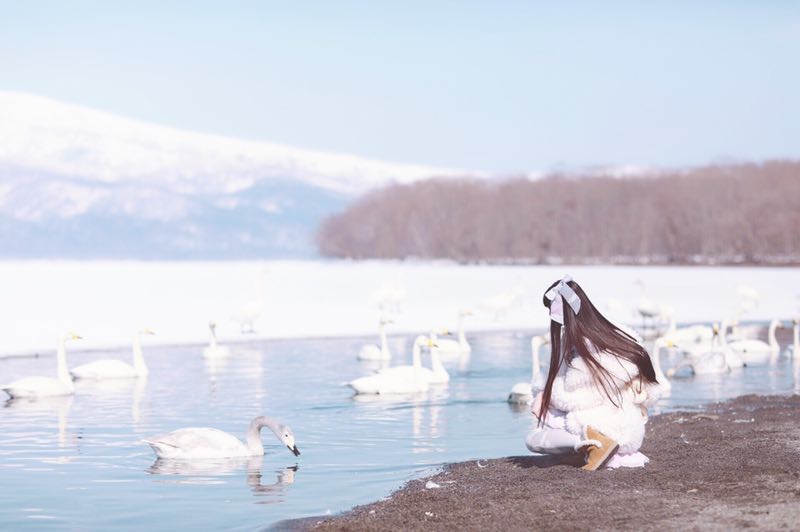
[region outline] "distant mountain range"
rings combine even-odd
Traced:
[[[322,218],[345,208],[358,194],[375,187],[458,173],[454,170],[371,160],[349,155],[318,152],[264,142],[256,142],[195,133],[151,124],[27,94],[0,91],[0,257],[161,258],[238,258],[308,256],[316,253],[313,236]]]

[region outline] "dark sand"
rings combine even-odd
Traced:
[[[800,396],[749,396],[707,407],[703,413],[675,413],[651,418],[642,450],[652,461],[642,469],[604,470],[592,473],[532,456],[520,456],[479,462],[473,461],[449,465],[438,475],[410,482],[387,499],[363,506],[338,516],[280,523],[278,527],[321,530],[598,530],[663,530],[800,529]],[[427,481],[438,483],[442,488],[425,489]]]

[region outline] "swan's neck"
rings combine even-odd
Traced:
[[[776,330],[779,322],[773,321],[770,325],[768,333],[768,342],[771,350],[776,352],[779,351],[780,347],[777,341],[776,336]]]
[[[800,324],[795,324],[793,328],[793,340],[794,356],[796,360],[800,359]]]
[[[675,332],[677,329],[677,327],[674,314],[671,314],[670,316],[668,329],[667,330],[667,334]]]
[[[727,322],[723,322],[719,328],[718,337],[718,341],[721,348],[726,349],[728,344],[727,343],[727,329],[729,325]]]
[[[66,384],[70,388],[74,387],[73,386],[72,380],[67,367],[66,354],[66,338],[61,338],[59,342],[57,353],[57,375],[59,380]]]
[[[139,333],[134,337],[133,344],[133,362],[134,368],[136,372],[139,376],[146,376],[149,371],[145,362],[142,351],[141,344],[141,337]]]
[[[387,337],[386,333],[385,326],[382,322],[379,329],[381,344],[381,353],[385,356],[390,355],[389,350]]]
[[[666,382],[667,378],[662,369],[660,363],[660,351],[662,346],[660,342],[656,342],[654,345],[652,354],[651,359],[654,369],[655,376],[657,381],[662,384]]]
[[[278,428],[277,423],[273,420],[264,416],[260,416],[251,421],[247,434],[246,445],[251,455],[264,455],[264,449],[261,437],[260,432],[263,427],[268,427],[277,437],[278,433]]]
[[[467,346],[467,341],[465,336],[464,325],[464,319],[463,315],[459,315],[458,322],[458,336],[457,336],[460,346]]]
[[[210,342],[209,346],[212,350],[217,348],[217,340],[215,330],[214,328],[210,328]]]
[[[414,369],[421,369],[421,357],[420,353],[421,349],[419,341],[415,341],[413,345],[412,354],[412,364]]]
[[[430,349],[431,363],[431,369],[436,373],[447,373],[446,369],[443,365],[439,356],[438,348],[432,346]]]

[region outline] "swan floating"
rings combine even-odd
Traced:
[[[532,377],[530,382],[521,382],[514,385],[508,397],[507,402],[517,404],[532,404],[536,393],[543,389],[545,384],[545,379],[541,373],[540,356],[540,349],[546,342],[546,338],[542,336],[534,336],[531,340]]]
[[[218,345],[216,334],[216,324],[214,321],[210,321],[208,325],[210,332],[210,343],[203,351],[203,356],[207,358],[224,358],[230,356],[230,349],[225,346]]]
[[[149,372],[142,353],[141,340],[141,335],[151,335],[156,334],[151,330],[146,328],[137,332],[134,337],[132,350],[133,352],[133,365],[117,359],[102,359],[75,367],[70,372],[73,378],[78,379],[107,379],[130,378],[146,377]]]
[[[721,337],[721,332],[719,324],[714,324],[713,329],[714,334],[709,345],[698,345],[688,348],[681,346],[684,350],[686,360],[674,368],[669,369],[666,375],[670,376],[674,375],[680,368],[688,366],[695,375],[718,374],[722,374],[730,372],[731,368],[728,362],[729,351],[723,345],[716,345]]]
[[[12,398],[30,398],[69,395],[74,394],[74,386],[67,367],[66,356],[66,341],[81,339],[76,333],[68,333],[60,337],[57,352],[57,378],[35,376],[22,378],[1,387]]]
[[[296,456],[300,454],[291,428],[265,416],[258,416],[251,421],[247,433],[245,443],[234,435],[212,428],[186,428],[178,430],[142,441],[150,445],[159,459],[205,459],[259,456],[265,454],[260,432],[263,427],[269,428],[282,443]]]
[[[471,352],[471,347],[466,338],[464,328],[464,318],[468,316],[472,316],[473,312],[465,309],[460,311],[458,315],[457,328],[458,326],[457,340],[451,339],[447,339],[437,340],[438,350],[441,355],[459,355],[464,353]]]
[[[759,364],[768,363],[775,360],[779,354],[780,348],[776,338],[776,329],[781,326],[780,320],[772,320],[769,326],[768,335],[768,343],[760,340],[750,339],[740,340],[727,343],[728,348],[737,353],[743,360],[745,364]]]
[[[379,322],[379,334],[381,345],[369,344],[362,346],[357,357],[360,360],[382,360],[386,361],[391,359],[391,354],[388,345],[385,326],[394,322],[390,319],[382,318]]]
[[[415,339],[412,350],[412,365],[397,366],[381,370],[373,375],[358,378],[346,384],[358,394],[401,394],[423,392],[428,391],[433,370],[422,367],[421,360],[421,348],[423,344],[432,345],[433,343],[429,337],[421,335]]]

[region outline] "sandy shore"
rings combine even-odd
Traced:
[[[643,450],[652,460],[645,469],[607,470],[591,473],[530,455],[452,464],[435,476],[410,482],[387,499],[356,508],[339,516],[282,523],[279,528],[326,530],[550,530],[671,529],[726,530],[743,528],[768,529],[796,529],[800,514],[800,396],[747,396],[707,407],[703,412],[675,413],[651,418]]]

